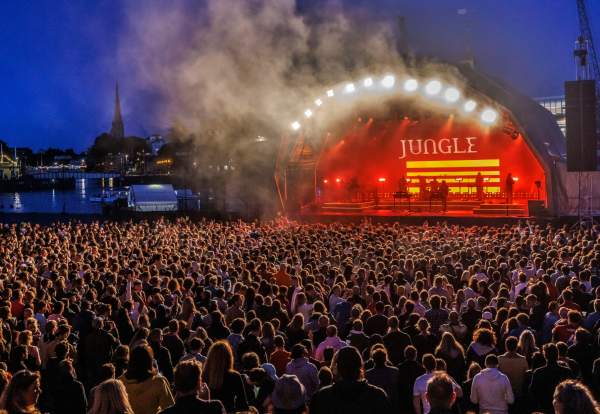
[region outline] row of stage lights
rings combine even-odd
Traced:
[[[423,85],[422,89],[425,95],[431,97],[438,97],[441,95],[448,104],[456,104],[461,98],[461,92],[453,86],[448,86],[445,90],[442,82],[436,79],[432,79]],[[375,85],[375,80],[371,77],[366,77],[358,86],[354,83],[348,83],[344,85],[341,92],[347,94],[352,94],[356,92],[360,86],[367,90],[371,88]],[[333,89],[327,90],[324,98],[317,98],[314,102],[315,108],[309,108],[304,111],[304,116],[307,120],[312,117],[317,109],[325,103],[324,99],[333,98],[337,92]],[[492,108],[486,107],[479,113],[481,122],[487,125],[491,125],[495,123],[498,118],[498,112]],[[410,78],[404,81],[402,86],[405,93],[413,93],[417,92],[420,86],[418,80]],[[396,76],[389,74],[383,77],[380,81],[380,85],[386,89],[392,89],[396,84]],[[462,110],[466,113],[472,113],[478,108],[478,103],[471,99],[466,99],[462,103]],[[297,131],[303,126],[299,121],[295,121],[291,123],[292,130]]]
[[[441,179],[446,181],[453,180],[456,182],[461,183],[464,179],[461,177],[452,178],[450,177],[441,177]],[[382,184],[387,182],[387,178],[383,177],[379,177],[376,181]],[[415,182],[419,179],[404,178],[408,184]],[[335,178],[334,182],[339,184],[343,181],[342,178],[337,177],[339,178]],[[515,183],[519,181],[519,177],[513,175],[512,179]],[[488,177],[483,177],[483,182],[488,183],[491,179]],[[326,178],[322,180],[324,184],[329,184],[330,180]],[[431,178],[426,180],[426,183],[429,183],[433,181],[433,178]]]

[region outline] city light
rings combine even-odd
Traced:
[[[291,128],[295,131],[296,131],[300,129],[301,125],[298,121],[294,121],[293,123],[292,121]]]
[[[444,97],[447,102],[453,103],[457,101],[460,97],[460,92],[455,88],[453,87],[449,87],[451,88],[446,89],[444,93]]]
[[[320,98],[318,100],[317,98],[314,102],[317,107],[321,106],[323,102],[322,101]]]
[[[412,92],[416,91],[418,87],[418,83],[416,79],[409,79],[404,82],[404,90],[408,92]]]
[[[310,109],[306,109],[304,112],[304,114],[306,118],[310,118],[313,114],[312,110]]]
[[[344,91],[347,93],[351,93],[355,92],[356,89],[354,84],[353,83],[349,83],[345,85]]]
[[[387,75],[382,79],[381,84],[386,88],[390,88],[394,86],[395,82],[395,77],[392,75]]]
[[[477,103],[476,102],[472,100],[469,100],[464,103],[464,108],[465,112],[472,112],[477,107]]]
[[[369,77],[363,80],[363,86],[369,88],[367,87],[371,87],[373,84],[373,79],[370,77]]]
[[[334,92],[333,89],[329,89],[326,93],[328,97],[332,97],[334,96]]]
[[[487,124],[493,124],[496,120],[498,115],[496,111],[492,109],[489,108],[484,110],[481,114],[481,121]]]
[[[436,80],[432,80],[427,83],[425,87],[425,92],[429,95],[436,95],[441,92],[442,86],[442,85],[440,81]]]

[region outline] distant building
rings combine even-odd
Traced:
[[[0,179],[5,179],[18,178],[20,175],[20,169],[18,160],[15,160],[8,155],[2,151],[0,151]]]
[[[114,138],[121,139],[125,137],[124,126],[123,119],[122,119],[120,102],[118,81],[116,85],[115,97],[115,101],[114,114],[111,128],[110,133]]]
[[[554,115],[557,123],[563,134],[566,136],[566,112],[565,95],[561,96],[554,96],[535,98],[533,99],[536,101]]]
[[[155,134],[148,137],[147,136],[147,140],[151,147],[153,157],[157,155],[159,150],[166,144],[165,139],[160,135]]]

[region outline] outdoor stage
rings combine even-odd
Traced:
[[[426,221],[431,222],[446,222],[456,224],[493,224],[498,225],[532,218],[529,213],[527,204],[517,202],[512,204],[497,202],[483,202],[475,200],[448,200],[447,205],[447,210],[443,212],[441,202],[437,201],[423,201],[415,200],[411,202],[410,209],[407,201],[401,201],[392,202],[385,200],[377,203],[373,201],[365,202],[346,202],[315,204],[302,208],[298,219],[307,222],[354,222],[368,219],[377,222],[398,222],[406,224],[421,224]],[[536,219],[541,219],[540,215]]]

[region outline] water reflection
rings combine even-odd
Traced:
[[[91,213],[101,213],[101,205],[88,201],[91,194],[101,193],[101,180],[78,179],[75,183],[75,188],[68,190],[64,190],[60,188],[37,191],[25,192],[0,193],[0,212],[37,213],[59,213],[63,212],[76,214]]]

